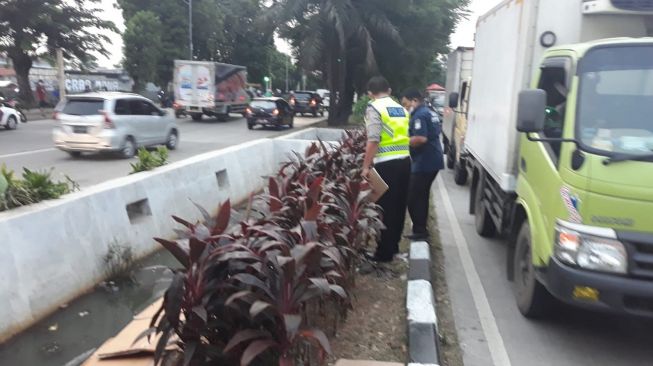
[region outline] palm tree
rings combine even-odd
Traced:
[[[399,46],[402,42],[399,32],[380,7],[382,1],[376,0],[278,0],[267,10],[265,17],[265,21],[273,21],[280,25],[279,30],[282,36],[291,40],[293,47],[297,50],[300,63],[306,70],[322,70],[332,96],[329,117],[329,124],[337,125],[346,123],[351,111],[355,90],[362,91],[365,81],[372,75],[378,72],[378,68],[374,50],[376,38],[382,38],[392,42]]]

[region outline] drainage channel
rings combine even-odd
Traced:
[[[166,251],[159,251],[140,261],[127,279],[105,282],[95,288],[95,290],[62,307],[56,312],[31,328],[0,345],[0,365],[23,366],[77,366],[95,349],[108,339],[116,334],[130,322],[134,316],[160,297],[168,286],[171,273],[162,267],[178,267],[179,263]]]

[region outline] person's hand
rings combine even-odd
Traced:
[[[361,175],[364,179],[368,180],[370,175],[370,169],[368,168],[363,168]]]

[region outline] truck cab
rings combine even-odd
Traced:
[[[510,273],[515,281],[515,294],[520,311],[527,316],[539,316],[545,311],[551,296],[568,303],[586,308],[653,317],[653,119],[653,38],[618,38],[557,47],[547,50],[531,84],[532,89],[521,92],[518,100],[517,129],[521,132],[515,204],[511,216],[513,250],[508,262]]]

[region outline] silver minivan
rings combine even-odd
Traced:
[[[139,147],[144,147],[158,145],[164,145],[171,150],[176,149],[179,142],[179,131],[175,121],[174,113],[159,109],[148,99],[136,94],[113,92],[99,92],[79,95],[70,95],[60,102],[55,109],[56,126],[53,130],[53,139],[56,147],[67,152],[73,157],[77,157],[86,152],[118,152],[123,158],[132,158]]]

